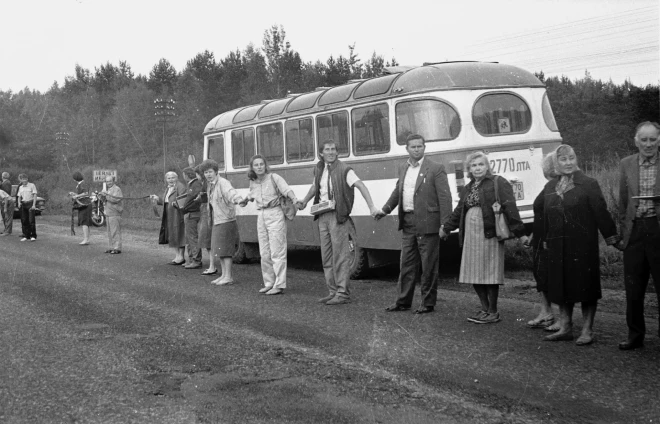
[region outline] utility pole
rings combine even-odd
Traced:
[[[70,169],[67,158],[65,154],[65,151],[68,147],[69,143],[68,143],[70,135],[68,132],[61,131],[63,132],[58,132],[54,135],[56,135],[56,140],[57,144],[61,149],[61,153],[63,157],[64,162],[66,165],[70,173]]]
[[[162,131],[163,153],[163,173],[167,172],[166,159],[167,149],[165,131],[166,123],[167,119],[175,116],[175,101],[171,99],[158,98],[154,100],[154,104],[156,121],[162,123]]]

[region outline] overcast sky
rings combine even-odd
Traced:
[[[0,89],[18,91],[25,87],[45,91],[56,81],[61,85],[67,75],[73,74],[76,63],[91,70],[109,61],[114,64],[126,59],[135,73],[147,74],[160,58],[167,58],[178,71],[199,52],[211,50],[219,60],[232,50],[243,49],[251,42],[260,47],[264,31],[274,24],[283,25],[292,48],[298,51],[304,61],[326,60],[330,55],[348,55],[348,46],[355,43],[360,58],[366,60],[374,51],[405,65],[420,65],[424,62],[452,60],[487,60],[516,65],[532,71],[542,70],[548,75],[566,75],[573,79],[582,77],[587,68],[593,77],[620,83],[629,77],[635,85],[659,84],[659,27],[658,0],[466,0],[452,1],[428,0],[371,1],[345,0],[321,1],[255,0],[220,1],[187,0],[183,1],[121,0],[3,0],[0,30]]]

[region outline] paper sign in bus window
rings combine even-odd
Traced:
[[[507,133],[511,132],[510,122],[509,118],[498,118],[498,125],[499,133]]]

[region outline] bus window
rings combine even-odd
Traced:
[[[305,118],[303,119],[287,121],[285,126],[286,130],[286,142],[287,162],[310,161],[314,160],[314,148],[313,131],[312,118]]]
[[[251,158],[255,153],[254,136],[254,132],[252,128],[246,128],[232,131],[232,140],[231,138],[233,168],[247,167]]]
[[[525,102],[519,97],[513,94],[501,93],[483,95],[477,100],[473,108],[472,116],[475,129],[482,135],[486,136],[528,132],[531,126],[531,113]]]
[[[389,111],[386,103],[377,105],[353,109],[351,113],[352,117],[353,140],[354,152],[357,155],[363,155],[380,153],[384,153],[390,151]]]
[[[547,93],[545,93],[542,102],[542,111],[545,122],[549,129],[556,132],[559,131],[556,123],[555,119],[548,97]]]
[[[396,106],[396,120],[397,142],[400,146],[406,144],[406,139],[409,134],[418,134],[423,136],[426,142],[441,141],[445,141],[455,139],[459,134],[461,127],[459,115],[449,104],[436,100],[423,99],[425,100],[417,100],[400,102]]]
[[[317,116],[317,139],[319,144],[331,138],[336,144],[338,152],[338,156],[343,157],[348,156],[349,152],[348,143],[348,119],[347,112],[343,111],[340,112]]]
[[[274,123],[257,127],[257,152],[266,158],[267,163],[272,164],[282,164],[284,161],[284,151],[282,129],[282,123]]]
[[[220,133],[217,137],[208,139],[208,143],[207,158],[214,160],[218,163],[219,169],[225,169],[224,150],[224,135]]]

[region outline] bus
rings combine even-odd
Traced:
[[[314,91],[271,100],[225,112],[212,119],[204,129],[204,159],[210,158],[218,161],[222,173],[243,196],[247,193],[249,185],[247,174],[250,158],[257,153],[266,156],[270,169],[284,178],[300,199],[305,196],[313,181],[313,170],[319,158],[319,143],[330,138],[337,143],[340,160],[350,165],[368,188],[377,207],[383,206],[396,185],[397,165],[408,158],[405,140],[409,134],[420,134],[426,139],[426,156],[445,166],[452,191],[453,205],[457,205],[463,181],[463,161],[469,153],[479,149],[487,154],[493,172],[511,181],[523,221],[530,224],[533,219],[532,202],[546,183],[541,166],[542,157],[562,143],[544,84],[534,74],[514,66],[496,63],[472,62],[443,62],[414,67],[389,67],[382,76],[361,80],[352,80],[340,86],[319,88]],[[359,278],[370,268],[398,261],[400,250],[397,213],[376,221],[371,217],[366,203],[360,195],[356,195],[350,225],[351,277]],[[247,258],[258,257],[257,212],[253,202],[244,208],[236,207],[241,243],[234,259],[239,263]],[[288,245],[320,246],[318,228],[307,206],[287,227]]]

